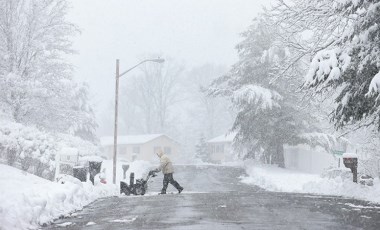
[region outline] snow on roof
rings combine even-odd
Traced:
[[[62,148],[59,154],[62,155],[64,155],[77,156],[79,152],[77,148],[65,147],[63,148]]]
[[[229,133],[231,134],[227,134],[219,136],[209,140],[210,141],[206,141],[209,143],[213,143],[228,142],[233,142],[234,139],[236,135],[236,133]]]
[[[86,156],[80,157],[79,161],[84,162],[89,161],[98,162],[102,162],[103,160],[100,156],[92,155],[88,156]]]
[[[148,135],[134,135],[120,136],[119,135],[117,140],[118,144],[128,145],[131,144],[141,144],[146,143],[157,138],[161,136],[164,136],[164,134],[150,134]],[[106,146],[113,145],[114,143],[114,137],[112,136],[104,136],[106,137],[101,137],[100,140],[102,146]]]

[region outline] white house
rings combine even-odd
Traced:
[[[285,145],[284,150],[285,164],[287,168],[295,169],[311,173],[321,173],[326,169],[330,167],[344,167],[343,162],[342,155],[347,152],[353,152],[358,153],[362,163],[367,163],[363,162],[368,158],[367,152],[358,150],[358,146],[351,144],[346,140],[339,140],[330,147],[332,149],[330,153],[323,148],[318,146],[314,148],[307,145],[289,146]]]
[[[313,148],[307,145],[302,145],[292,146],[284,145],[284,152],[285,164],[286,168],[298,170],[311,173],[321,173],[325,169],[332,166],[338,167],[338,163],[339,157],[332,154],[333,153],[326,152],[323,148],[319,147]],[[207,141],[209,156],[209,160],[214,163],[219,163],[226,162],[234,160],[235,153],[234,155],[232,146],[236,133],[233,133],[228,135],[222,135],[214,138]]]
[[[285,164],[286,168],[293,169],[311,173],[322,173],[326,169],[330,167],[338,167],[338,163],[339,157],[335,156],[331,153],[327,152],[327,151],[320,147],[313,148],[307,145],[302,145],[292,146],[284,145],[284,152]]]
[[[232,144],[234,139],[236,135],[236,133],[232,133],[227,135],[222,135],[214,138],[207,141],[208,150],[209,154],[209,158],[210,162],[217,163],[228,162],[233,161],[234,157]]]
[[[174,160],[180,158],[180,144],[174,140],[167,136],[163,134],[150,134],[148,135],[138,135],[118,136],[118,140],[117,155],[118,159],[127,160],[125,161],[143,160],[155,162],[157,161],[156,151],[160,148],[169,156]],[[114,137],[112,136],[106,136],[100,138],[102,149],[102,155],[108,159],[112,159],[113,155]]]

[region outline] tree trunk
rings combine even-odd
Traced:
[[[37,159],[34,160],[35,164],[34,162],[35,169],[34,174],[40,177],[44,176],[43,175],[44,170],[48,168],[48,166],[47,166],[41,162]]]
[[[278,142],[276,145],[276,163],[277,163],[279,167],[284,168],[285,168],[284,150],[283,143]]]
[[[23,171],[27,171],[29,168],[31,164],[32,158],[30,157],[25,157],[25,158],[21,160],[21,166]]]
[[[244,159],[255,159],[256,158],[255,154],[255,150],[253,148],[249,150],[248,149],[246,156],[245,154]]]
[[[8,149],[6,150],[7,156],[6,154],[7,160],[7,164],[11,166],[13,166],[16,161],[17,156],[16,155],[16,150],[14,149]]]

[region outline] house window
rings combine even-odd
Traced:
[[[135,154],[139,154],[140,152],[140,146],[134,146],[133,149],[133,153]]]
[[[223,144],[220,144],[216,145],[216,153],[224,153],[224,145]]]
[[[209,150],[213,155],[215,152],[215,145],[213,144],[211,145],[210,146],[210,150]]]
[[[155,146],[153,149],[153,151],[155,154],[159,152],[158,151],[162,148],[159,146]]]
[[[171,148],[166,146],[164,148],[164,153],[170,155],[171,153]]]

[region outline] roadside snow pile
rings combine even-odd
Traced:
[[[60,178],[59,182],[53,182],[6,165],[0,164],[0,229],[5,229],[9,230],[16,229],[37,229],[41,224],[49,222],[61,216],[82,208],[96,199],[107,196],[117,195],[117,188],[112,185],[107,185],[101,184],[98,186],[94,186],[90,183],[83,183],[76,179],[70,176],[65,176]]]
[[[380,194],[380,181],[376,178],[373,186],[366,186],[354,183],[350,180],[345,180],[339,177],[333,179],[323,178],[316,174],[309,174],[287,169],[284,169],[273,166],[262,165],[251,162],[246,162],[245,167],[248,176],[243,178],[241,182],[258,186],[269,191],[278,192],[306,193],[322,195],[332,195],[341,196],[364,200],[372,202],[380,203],[380,197],[377,195]]]
[[[263,188],[270,191],[281,192],[303,192],[303,186],[308,183],[313,181],[318,182],[323,179],[319,175],[315,174],[311,174],[301,173],[297,171],[287,170],[279,168],[275,166],[266,166],[258,164],[246,164],[245,166],[248,177],[243,178],[243,183],[253,184]]]

